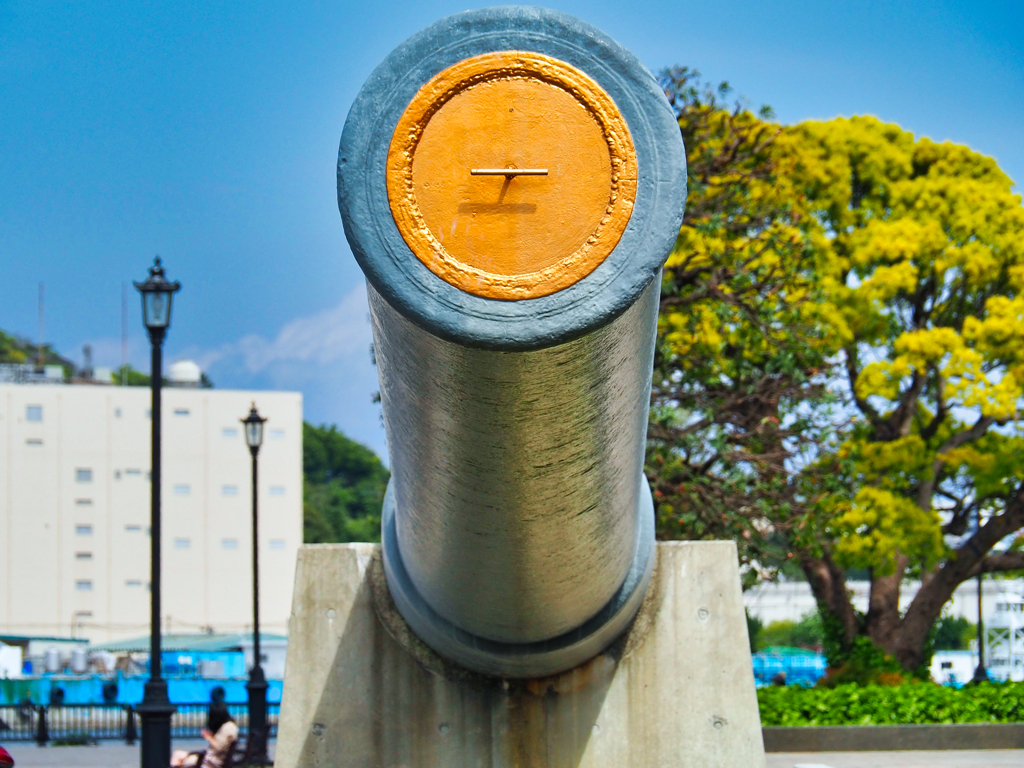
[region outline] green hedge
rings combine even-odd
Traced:
[[[762,726],[861,725],[881,725],[947,723],[1024,722],[1024,683],[986,684],[958,689],[927,683],[911,683],[897,686],[874,686],[840,685],[834,688],[767,687],[757,690]]]

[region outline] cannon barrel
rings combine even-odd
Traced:
[[[507,8],[468,12],[439,22],[397,48],[370,77],[351,110],[339,149],[339,205],[353,252],[366,275],[392,476],[384,504],[382,539],[388,585],[400,612],[414,631],[440,655],[487,675],[534,677],[570,669],[601,651],[627,627],[643,600],[654,563],[654,510],[643,469],[661,267],[676,238],[685,200],[685,161],[678,127],[658,84],[632,55],[580,20],[550,11]]]

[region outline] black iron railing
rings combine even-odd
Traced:
[[[48,706],[22,705],[0,705],[0,742],[34,741],[44,745],[51,742],[88,743],[103,740],[122,740],[131,745],[138,739],[138,716],[133,706],[116,704],[99,704]],[[202,738],[200,732],[206,725],[209,704],[179,704],[172,718],[172,737],[180,739]],[[227,703],[229,712],[239,728],[241,737],[248,736],[248,706],[244,703]],[[267,708],[268,738],[276,738],[280,703],[268,703]]]

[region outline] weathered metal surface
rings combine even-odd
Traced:
[[[544,677],[575,667],[608,647],[627,627],[647,594],[654,563],[654,506],[646,481],[639,484],[641,499],[637,517],[639,524],[633,558],[624,580],[598,612],[579,626],[549,639],[531,642],[512,642],[492,640],[467,632],[438,614],[419,593],[408,574],[397,542],[395,496],[390,485],[384,501],[383,532],[384,567],[394,601],[408,624],[425,643],[447,658],[479,673],[508,678]]]
[[[430,606],[456,626],[485,638],[509,642],[530,642],[552,638],[580,625],[597,613],[622,583],[636,552],[639,504],[659,286],[653,284],[632,308],[604,328],[561,346],[519,353],[471,349],[438,339],[405,320],[371,289],[370,302],[396,506],[398,543],[413,583]]]

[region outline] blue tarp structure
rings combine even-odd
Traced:
[[[781,672],[786,672],[786,684],[813,685],[825,674],[826,662],[823,655],[813,650],[777,646],[768,648],[761,652],[754,654],[752,658],[756,685],[759,687],[771,684],[773,677]]]

